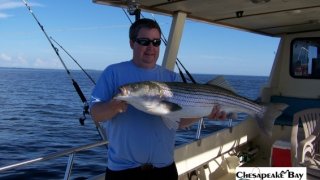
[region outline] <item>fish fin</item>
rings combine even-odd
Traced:
[[[162,104],[165,108],[171,112],[181,110],[182,109],[181,106],[177,105],[179,104],[174,103],[164,100],[161,101],[161,106]]]
[[[219,75],[221,76],[218,76],[211,80],[206,83],[208,85],[213,85],[221,87],[230,91],[234,93],[236,93],[235,89],[225,80],[223,76]]]
[[[179,128],[180,118],[176,118],[162,117],[163,120],[166,126],[170,129],[178,130],[177,129]]]
[[[256,115],[256,117],[258,121],[258,125],[263,132],[264,133],[269,136],[271,137],[272,135],[272,129],[274,125],[275,119],[282,114],[282,111],[286,109],[289,106],[286,104],[280,103],[277,103],[273,104],[269,104],[265,106],[263,115]]]

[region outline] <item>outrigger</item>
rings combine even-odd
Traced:
[[[172,70],[174,69],[178,51],[186,19],[217,25],[266,36],[277,37],[281,39],[279,44],[267,85],[261,88],[260,100],[264,103],[285,103],[290,106],[276,119],[271,138],[259,132],[255,119],[248,118],[232,127],[232,131],[228,128],[223,129],[190,143],[176,147],[175,154],[175,159],[180,179],[235,179],[236,167],[259,167],[282,166],[307,167],[308,179],[320,179],[319,166],[317,159],[319,153],[320,105],[320,0],[303,1],[299,0],[226,0],[222,1],[204,0],[200,1],[192,0],[92,0],[95,3],[129,9],[133,14],[139,15],[140,10],[172,16],[172,24],[162,66]],[[70,155],[69,161],[64,178],[69,179],[72,167],[73,155],[79,151],[108,143],[104,140],[87,146],[76,148],[52,155],[7,166],[1,167],[0,171],[16,168],[22,165],[28,164],[61,156]],[[93,180],[105,179],[102,171],[101,175],[89,178]],[[277,152],[284,152],[284,156],[277,156]]]

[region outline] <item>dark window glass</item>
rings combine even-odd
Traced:
[[[301,78],[320,79],[320,38],[297,38],[299,39],[294,39],[291,44],[291,52],[290,71],[290,75],[295,78]]]

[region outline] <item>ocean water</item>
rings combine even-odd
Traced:
[[[101,139],[91,118],[88,115],[84,126],[80,126],[79,119],[82,115],[82,102],[72,86],[71,79],[64,70],[25,69],[7,68],[0,68],[0,167],[26,160],[40,157],[67,149],[100,141]],[[0,172],[0,180],[22,179],[63,179],[64,174],[68,159],[68,155],[60,158],[20,167],[10,171]],[[106,147],[102,146],[78,153],[75,156],[71,179],[85,179],[91,176],[104,172],[106,163]],[[267,77],[253,76],[225,76],[225,78],[236,90],[241,95],[253,100],[257,99],[260,92],[261,87],[267,83]],[[89,98],[90,92],[94,85],[81,71],[71,71],[71,75],[78,83],[86,97]],[[177,131],[176,144],[178,146],[182,144],[194,141],[196,132],[197,125],[196,124],[188,130]],[[228,122],[218,124],[206,121],[206,128],[202,130],[202,137],[221,129],[226,128]],[[213,78],[216,75],[194,75],[196,80],[203,83]],[[101,71],[87,71],[95,80],[100,75]],[[239,116],[239,119],[233,122],[240,122],[245,116]]]

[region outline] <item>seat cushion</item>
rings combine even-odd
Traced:
[[[319,99],[312,99],[300,98],[281,96],[272,96],[270,100],[273,103],[284,103],[288,105],[288,106],[283,112],[275,121],[275,125],[279,125],[292,126],[293,116],[296,112],[300,111],[305,109],[312,108],[320,107],[320,103]],[[302,124],[298,125],[301,126],[301,125]]]

